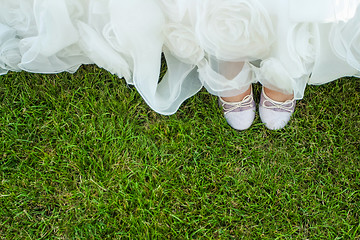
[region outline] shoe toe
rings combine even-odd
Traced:
[[[281,129],[285,127],[289,121],[291,117],[292,113],[288,112],[279,112],[269,109],[262,107],[260,107],[259,110],[260,117],[262,121],[268,129],[273,130],[277,130]]]
[[[251,109],[247,110],[239,112],[230,112],[225,115],[225,118],[228,124],[233,128],[237,130],[245,130],[249,128],[252,124],[254,120],[255,116],[255,111],[254,109]]]

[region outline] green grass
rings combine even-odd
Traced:
[[[360,239],[360,130],[360,80],[353,78],[342,79],[326,85],[308,87],[304,100],[298,103],[293,119],[287,127],[280,131],[268,131],[258,118],[248,131],[238,132],[227,126],[218,107],[216,98],[203,91],[185,102],[177,113],[171,116],[158,115],[147,106],[136,91],[114,76],[93,66],[82,67],[76,74],[43,75],[24,73],[10,73],[0,78],[0,239],[251,239]],[[258,96],[261,88],[257,84],[255,90]]]

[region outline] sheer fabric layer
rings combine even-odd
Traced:
[[[171,114],[177,111],[182,102],[195,94],[204,86],[212,94],[222,96],[232,96],[241,93],[252,83],[259,82],[269,88],[286,93],[294,93],[295,98],[302,99],[306,84],[323,84],[343,76],[360,76],[360,0],[302,0],[200,0],[56,0],[2,0],[0,11],[0,74],[5,74],[9,71],[25,71],[41,73],[75,72],[81,64],[96,64],[112,73],[125,78],[128,84],[134,85],[147,103],[156,111],[163,114]],[[162,55],[167,61],[167,72],[159,83]]]

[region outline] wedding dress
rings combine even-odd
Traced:
[[[95,64],[120,77],[125,79],[128,84],[133,84],[150,107],[162,114],[172,114],[177,111],[182,102],[195,94],[204,87],[211,93],[223,97],[236,95],[247,89],[250,83],[259,82],[269,88],[286,93],[294,93],[295,99],[302,99],[306,84],[323,84],[345,76],[360,76],[360,0],[161,0],[0,0],[0,75],[12,71],[25,71],[39,73],[75,72],[82,64]],[[167,72],[160,81],[161,60],[164,55],[167,65]]]

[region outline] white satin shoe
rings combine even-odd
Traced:
[[[296,100],[294,99],[283,102],[274,101],[266,95],[263,87],[261,94],[259,107],[259,111],[260,117],[263,123],[265,123],[266,127],[271,130],[276,130],[284,128],[286,126],[294,112],[296,104]]]
[[[256,105],[253,97],[253,93],[251,89],[251,94],[244,97],[242,101],[238,102],[230,102],[224,101],[220,96],[219,99],[219,104],[222,108],[223,110],[224,116],[228,124],[233,128],[237,130],[245,130],[249,128],[252,124],[255,118]]]

